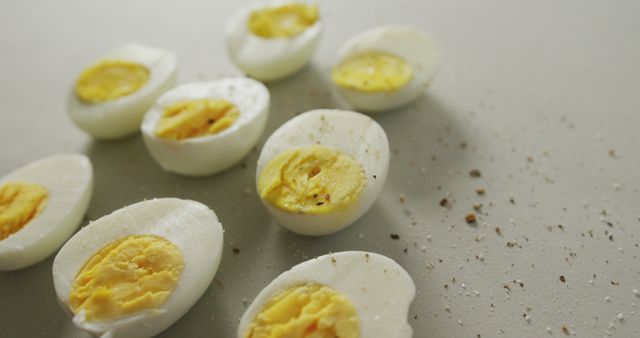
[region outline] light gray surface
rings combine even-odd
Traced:
[[[563,336],[562,325],[579,337],[640,336],[636,289],[640,289],[639,245],[640,225],[640,139],[638,135],[640,98],[640,1],[393,1],[323,1],[325,33],[312,65],[292,78],[269,86],[272,96],[272,112],[264,138],[292,115],[314,108],[341,106],[328,88],[328,71],[335,49],[352,34],[383,23],[409,23],[432,31],[445,51],[445,63],[428,95],[409,107],[375,117],[388,133],[393,153],[388,181],[378,202],[362,219],[342,232],[322,238],[305,238],[286,232],[269,219],[253,190],[256,152],[230,171],[204,179],[189,179],[163,172],[151,159],[139,136],[116,142],[95,142],[72,125],[66,115],[64,101],[72,80],[87,62],[106,50],[130,41],[167,48],[179,54],[179,83],[238,74],[225,55],[222,31],[225,20],[239,4],[232,1],[104,1],[1,1],[0,5],[0,103],[0,176],[41,156],[61,152],[83,152],[95,165],[95,191],[87,217],[93,220],[125,205],[147,198],[170,196],[194,199],[213,207],[226,228],[223,260],[217,278],[201,300],[161,337],[233,337],[245,305],[275,276],[302,260],[332,251],[362,249],[389,255],[410,271],[419,292],[409,314],[417,337],[518,337]],[[86,337],[76,330],[56,302],[50,274],[52,258],[22,271],[0,274],[0,337]],[[477,227],[467,225],[463,219],[478,202],[483,204]],[[449,210],[438,205],[443,196],[453,202]],[[468,172],[477,167],[483,177],[472,179]],[[476,196],[475,188],[486,188],[486,196]],[[391,241],[389,233],[398,233],[401,240]]]

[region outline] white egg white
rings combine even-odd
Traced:
[[[320,284],[331,288],[349,299],[354,306],[359,317],[360,337],[367,338],[412,338],[412,329],[407,320],[409,307],[415,296],[415,286],[410,276],[403,268],[390,258],[378,254],[359,251],[345,251],[321,256],[299,264],[277,277],[261,291],[248,308],[241,319],[238,331],[238,338],[243,338],[254,319],[264,307],[267,301],[276,294],[291,287],[312,283]]]
[[[165,170],[188,176],[201,176],[213,174],[229,168],[246,156],[257,143],[265,127],[269,112],[270,95],[266,87],[260,82],[248,78],[238,77],[208,82],[186,84],[173,89],[159,98],[155,104],[146,114],[141,127],[144,141],[151,155],[160,165]],[[176,102],[201,98],[224,99],[234,104],[239,111],[239,118],[232,125],[216,134],[180,140],[167,139],[156,136],[155,131],[166,107]]]
[[[373,52],[388,53],[402,58],[411,66],[413,73],[411,80],[401,88],[392,92],[367,93],[339,86],[332,81],[340,95],[353,107],[358,110],[374,113],[392,109],[407,104],[422,95],[433,79],[441,59],[441,53],[434,39],[427,33],[412,27],[404,26],[382,26],[358,34],[352,37],[343,45],[338,54],[338,59],[334,67],[356,57]]]
[[[295,36],[287,38],[274,38],[268,39],[253,34],[248,27],[248,23],[251,13],[255,10],[270,7],[275,7],[295,3],[311,4],[309,1],[283,0],[266,0],[262,1],[256,1],[238,10],[229,20],[226,27],[226,42],[229,55],[234,64],[248,75],[261,81],[275,81],[290,76],[307,64],[318,44],[322,30],[321,18],[313,25],[309,27],[303,32]]]
[[[91,197],[93,185],[93,169],[90,161],[86,156],[78,154],[66,154],[47,157],[28,164],[14,171],[0,179],[0,186],[12,182],[32,183],[44,186],[48,192],[46,207],[19,231],[0,241],[0,271],[6,271],[19,269],[30,266],[43,260],[55,252],[73,233],[80,223],[87,210]]]
[[[267,140],[258,159],[256,177],[256,183],[262,171],[273,158],[287,149],[318,145],[335,149],[353,158],[364,170],[365,185],[356,201],[343,209],[336,210],[325,214],[306,214],[290,212],[278,208],[263,199],[263,203],[271,214],[281,225],[289,230],[302,235],[316,236],[329,234],[340,230],[353,223],[365,213],[373,204],[380,193],[386,179],[389,163],[389,148],[387,136],[382,127],[367,115],[349,111],[322,109],[307,112],[299,115],[288,121],[275,131]]]
[[[97,103],[90,103],[82,101],[75,92],[75,82],[71,89],[67,102],[69,116],[78,127],[94,137],[100,139],[116,139],[131,135],[139,131],[141,121],[145,113],[160,95],[174,86],[176,82],[177,58],[175,54],[165,50],[134,44],[128,44],[111,51],[102,56],[93,62],[93,65],[101,60],[122,60],[137,63],[146,67],[150,72],[148,81],[137,91],[128,95],[109,101]]]
[[[53,280],[59,302],[67,312],[71,314],[69,299],[73,282],[79,271],[94,254],[109,243],[131,235],[156,235],[171,241],[181,252],[184,259],[184,268],[175,288],[163,304],[158,308],[140,311],[116,319],[101,321],[89,321],[85,318],[83,310],[73,316],[73,323],[78,327],[96,336],[107,338],[141,338],[154,336],[170,326],[187,312],[204,293],[212,281],[221,260],[223,241],[223,229],[215,213],[206,206],[198,202],[173,198],[163,198],[144,201],[120,209],[91,223],[82,229],[68,241],[55,257],[53,268]]]

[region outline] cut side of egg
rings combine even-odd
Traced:
[[[312,1],[278,0],[257,1],[238,10],[230,19],[226,28],[226,42],[229,55],[236,66],[248,75],[261,81],[274,81],[288,77],[299,70],[308,63],[319,41],[322,30],[322,25],[317,4]]]
[[[332,82],[342,97],[355,109],[367,112],[379,112],[399,107],[409,103],[421,95],[430,84],[435,74],[441,59],[440,51],[434,39],[427,33],[412,27],[400,26],[383,26],[366,31],[351,37],[339,51],[338,58],[332,70]]]
[[[145,113],[160,95],[174,86],[176,81],[177,59],[173,53],[160,49],[134,44],[128,44],[108,52],[82,71],[76,80],[70,92],[67,102],[69,115],[71,119],[78,127],[94,137],[100,139],[116,139],[131,135],[139,131],[141,121]]]
[[[77,154],[64,154],[51,156],[35,161],[8,174],[0,179],[0,270],[5,271],[25,268],[43,260],[55,252],[76,230],[86,212],[91,198],[93,183],[93,169],[90,161],[86,156]]]
[[[281,274],[261,291],[241,318],[237,338],[254,338],[287,337],[295,338],[312,337],[371,338],[412,338],[412,329],[407,320],[409,307],[415,296],[415,286],[409,274],[393,260],[378,254],[359,251],[347,251],[322,256],[302,263]]]
[[[198,202],[173,198],[163,198],[140,202],[118,210],[91,223],[82,229],[68,241],[56,256],[53,266],[53,280],[59,302],[72,316],[75,325],[95,336],[106,338],[141,338],[154,336],[170,326],[187,312],[203,294],[213,280],[221,259],[223,240],[223,229],[215,213],[206,206]]]
[[[389,163],[389,147],[387,137],[381,126],[368,116],[354,112],[338,110],[314,110],[299,115],[285,123],[268,138],[261,152],[257,165],[256,180],[258,193],[268,211],[285,228],[299,234],[313,236],[326,235],[340,230],[356,221],[371,207],[379,195],[387,175]]]
[[[180,86],[164,94],[146,114],[141,129],[146,146],[152,156],[164,170],[188,176],[201,176],[213,174],[229,168],[246,156],[257,143],[265,127],[269,112],[270,95],[267,89],[262,83],[248,78],[238,77],[209,82],[193,83]]]

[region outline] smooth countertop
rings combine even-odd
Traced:
[[[418,289],[409,315],[416,337],[565,337],[639,336],[640,242],[640,116],[640,1],[394,1],[321,1],[325,32],[311,64],[291,79],[268,85],[272,96],[271,114],[261,144],[272,131],[297,113],[316,108],[346,107],[331,89],[328,74],[336,49],[352,34],[385,23],[413,24],[431,32],[439,41],[445,56],[443,66],[428,93],[410,106],[374,117],[387,132],[393,152],[388,180],[378,201],[357,223],[336,234],[314,239],[286,232],[268,217],[254,190],[257,151],[227,172],[205,178],[186,178],[162,171],[147,152],[140,136],[113,142],[96,142],[73,125],[66,115],[65,100],[74,78],[89,61],[116,46],[132,41],[165,48],[178,53],[180,83],[238,74],[225,53],[223,31],[226,18],[240,5],[235,1],[4,1],[0,5],[0,175],[48,154],[73,151],[89,155],[95,167],[95,190],[86,219],[94,220],[121,207],[145,199],[170,196],[199,200],[214,209],[226,229],[224,255],[215,280],[197,304],[160,337],[234,337],[238,322],[248,302],[277,275],[303,260],[330,252],[365,249],[392,257],[410,273]],[[36,266],[0,275],[0,337],[88,337],[74,327],[57,302],[51,281],[52,257]],[[478,223],[470,227],[464,219],[479,203]],[[477,179],[468,174],[475,168],[482,173]],[[447,208],[439,204],[444,197],[449,201]]]

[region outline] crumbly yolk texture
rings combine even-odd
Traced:
[[[359,322],[355,306],[344,296],[328,287],[317,284],[310,284],[290,288],[277,294],[268,301],[265,306],[253,321],[244,338],[359,338]]]
[[[45,208],[48,197],[48,192],[46,188],[38,184],[13,182],[0,186],[0,240],[3,240],[20,230],[25,226],[41,212]]]
[[[69,301],[74,314],[85,310],[85,317],[91,321],[96,320],[111,319],[139,311],[156,308],[163,304],[175,287],[184,267],[184,261],[181,251],[171,242],[161,237],[152,235],[131,235],[110,243],[94,254],[77,275],[73,283]]]
[[[228,128],[238,119],[240,114],[238,109],[229,101],[222,99],[197,99],[195,100],[181,101],[170,105],[165,108],[163,115],[158,123],[155,133],[158,137],[175,140],[179,140],[216,134]]]
[[[292,212],[311,214],[324,214],[347,206],[357,199],[365,184],[363,169],[354,159],[334,149],[322,146],[310,146],[283,151],[272,159],[261,172],[258,179],[258,189],[261,197],[273,205],[281,209]]]
[[[332,75],[334,82],[339,86],[361,92],[370,93],[396,91],[405,85],[411,80],[413,71],[410,65],[403,59],[394,55],[383,53],[372,53],[362,55],[348,60],[337,67],[333,69]]]
[[[84,70],[76,81],[76,94],[82,100],[89,103],[97,103],[109,101],[134,93],[140,89],[148,80],[151,72],[144,66],[140,64],[122,60],[104,60]]]
[[[248,23],[249,28],[252,33],[263,38],[286,38],[295,36],[301,33],[309,27],[315,24],[319,17],[317,5],[308,5],[299,3],[297,4],[290,4],[274,7],[269,7],[262,9],[253,11],[250,16]]]

